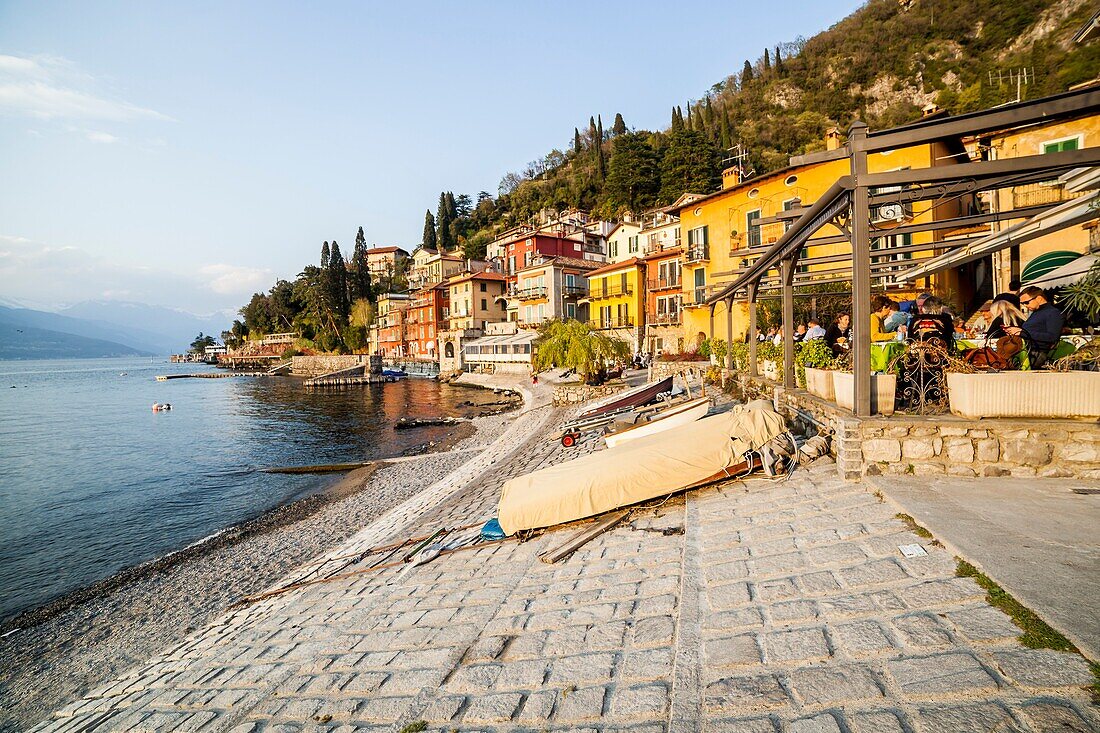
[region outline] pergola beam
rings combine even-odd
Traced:
[[[868,188],[875,188],[955,181],[993,179],[1008,175],[1038,172],[1048,172],[1100,165],[1100,147],[1088,147],[1082,149],[1026,156],[989,161],[983,161],[868,174],[862,179]]]

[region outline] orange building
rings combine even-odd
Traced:
[[[449,297],[447,283],[438,282],[428,284],[413,292],[407,313],[406,326],[406,336],[408,343],[408,356],[414,359],[436,361],[438,354],[438,333],[446,328],[446,319],[449,314]]]

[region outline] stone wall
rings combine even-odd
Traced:
[[[367,355],[331,355],[297,356],[292,357],[291,373],[296,376],[315,377],[332,372],[353,367],[358,365],[369,366],[371,358]]]
[[[409,375],[425,377],[437,377],[440,373],[440,365],[438,361],[420,360],[391,360],[382,362],[382,368],[406,371]]]
[[[651,363],[648,372],[648,381],[652,381],[664,378],[671,375],[676,375],[686,370],[693,370],[700,374],[704,374],[711,365],[710,361],[701,360],[699,361],[655,361]]]
[[[578,404],[590,400],[609,396],[624,390],[628,386],[621,382],[617,382],[598,386],[593,386],[581,384],[568,384],[555,386],[553,396],[553,404],[557,406]]]
[[[851,412],[801,390],[787,390],[772,381],[735,372],[726,376],[739,382],[746,400],[758,398],[773,399],[790,420],[809,430],[820,428],[831,432],[838,473],[848,480],[858,480],[865,475],[902,474],[927,475],[1045,477],[1100,479],[1100,425],[1091,420],[968,419],[952,415],[920,416],[894,415],[890,417],[857,418]]]

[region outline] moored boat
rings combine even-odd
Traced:
[[[699,397],[669,407],[648,417],[648,419],[604,436],[604,440],[607,446],[611,447],[644,437],[689,424],[705,416],[712,403],[711,399],[706,397]]]
[[[598,400],[578,414],[578,419],[582,419],[644,405],[654,401],[664,394],[671,395],[673,387],[673,378],[670,376],[663,379],[650,382]]]

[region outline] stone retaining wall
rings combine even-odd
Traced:
[[[330,355],[296,356],[292,357],[291,373],[296,376],[315,377],[332,372],[360,365],[368,366],[370,362],[370,356],[365,355]]]
[[[704,373],[711,365],[710,360],[702,360],[698,361],[655,361],[651,363],[648,372],[648,381],[662,379],[668,376],[678,374],[686,370],[694,370],[700,373]]]
[[[737,372],[726,375],[739,383],[747,400],[757,398],[774,399],[791,420],[832,430],[838,472],[847,480],[858,480],[865,475],[899,474],[975,476],[1053,477],[1100,479],[1100,425],[1088,420],[968,419],[952,415],[920,416],[896,415],[889,417],[857,418],[851,412],[801,390],[787,390],[772,381]]]
[[[622,391],[628,386],[624,383],[620,382],[597,386],[578,384],[557,385],[554,389],[552,401],[555,406],[572,405],[594,399],[605,397]]]

